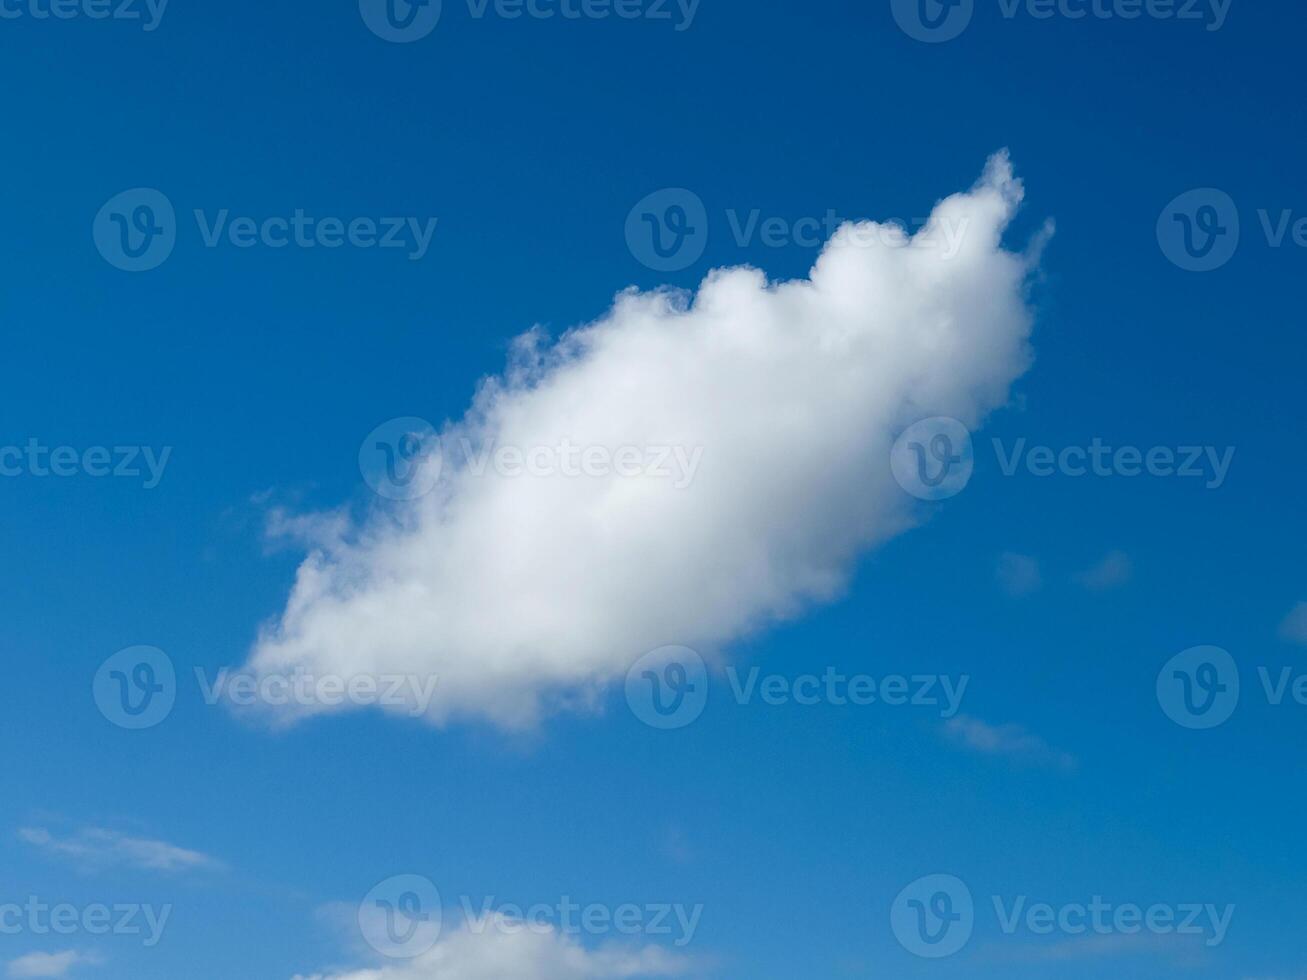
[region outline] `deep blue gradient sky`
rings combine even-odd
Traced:
[[[1300,3],[1235,1],[1221,31],[1181,22],[1007,18],[985,0],[960,39],[924,45],[898,30],[887,2],[704,0],[689,30],[647,21],[476,18],[454,1],[425,41],[389,45],[367,31],[356,4],[171,2],[157,31],[115,20],[0,20],[5,180],[0,181],[0,445],[173,446],[164,480],[150,492],[131,479],[0,477],[0,733],[0,904],[36,894],[54,901],[175,903],[176,911],[157,950],[125,938],[0,936],[0,962],[56,948],[95,951],[106,960],[76,973],[116,980],[281,979],[355,961],[349,939],[318,913],[401,871],[430,875],[448,895],[704,904],[694,948],[725,977],[1158,977],[1296,977],[1305,973],[1301,750],[1307,707],[1266,705],[1253,671],[1304,662],[1279,625],[1306,593],[1303,428],[1303,248],[1265,242],[1256,211],[1307,217],[1307,144],[1300,65],[1307,25]],[[714,266],[753,263],[777,279],[805,275],[817,249],[735,243],[724,214],[921,218],[938,198],[969,186],[999,148],[1008,147],[1028,196],[1011,238],[1018,248],[1050,217],[1058,226],[1034,290],[1036,363],[978,439],[974,480],[926,523],[866,558],[844,598],[737,646],[737,659],[771,672],[968,673],[967,715],[1024,729],[1076,763],[1052,766],[1037,753],[981,754],[949,741],[935,716],[908,708],[735,706],[721,684],[700,722],[670,735],[641,726],[614,689],[605,714],[555,717],[526,739],[467,723],[440,730],[375,713],[344,714],[273,734],[198,701],[191,670],[242,663],[260,623],[280,612],[301,554],[268,546],[262,530],[269,501],[307,510],[367,501],[356,452],[371,428],[394,416],[459,417],[481,376],[502,370],[511,338],[538,323],[556,333],[600,315],[623,286],[694,285]],[[987,896],[1237,905],[1222,946],[1075,951],[1051,964],[1029,953],[1044,940],[1000,935]],[[430,252],[417,262],[394,250],[204,248],[189,212],[438,217]],[[1236,446],[1234,466],[1217,491],[1184,479],[1003,476],[989,438],[1049,445]],[[909,881],[939,871],[967,880],[984,908],[971,947],[941,963],[911,957],[889,930],[890,903]],[[89,695],[98,665],[135,643],[166,649],[183,675],[183,696],[165,725],[131,734],[106,723]],[[1210,733],[1183,730],[1161,712],[1153,688],[1162,663],[1199,643],[1227,648],[1244,669],[1245,699],[1232,721]],[[113,194],[138,186],[163,190],[183,218],[177,249],[159,269],[132,276],[108,265],[92,243],[91,220]],[[132,867],[88,871],[17,838],[29,827],[104,827],[213,854],[225,870],[167,875]],[[688,187],[706,202],[711,228],[705,256],[683,272],[654,273],[631,256],[622,231],[632,205],[661,187]],[[1243,241],[1230,263],[1211,273],[1182,272],[1160,250],[1154,228],[1168,201],[1197,186],[1224,189],[1241,211]],[[1005,552],[1039,558],[1043,588],[1012,597],[994,573]],[[1074,579],[1114,549],[1131,556],[1131,581],[1096,593]]]

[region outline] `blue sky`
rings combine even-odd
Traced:
[[[0,903],[172,907],[157,945],[136,934],[0,932],[0,974],[119,978],[349,976],[373,966],[385,980],[463,980],[459,904],[702,907],[692,939],[596,930],[544,940],[579,944],[589,976],[828,977],[1130,977],[1293,978],[1305,975],[1298,750],[1307,706],[1267,698],[1258,670],[1304,669],[1303,507],[1301,274],[1307,255],[1292,229],[1307,214],[1299,4],[1232,2],[1222,21],[1084,16],[977,0],[959,37],[929,44],[901,30],[890,1],[796,5],[710,0],[657,17],[514,17],[448,0],[429,36],[394,44],[371,31],[357,4],[168,3],[159,17],[44,17],[44,0],[8,0],[0,27],[0,77],[6,82],[0,447],[74,447],[73,475],[49,476],[24,453],[0,456],[2,626]],[[782,372],[758,396],[750,358],[685,361],[663,379],[676,419],[712,418],[737,441],[708,445],[699,486],[736,488],[712,510],[688,487],[686,521],[650,525],[650,548],[680,549],[703,602],[654,608],[648,561],[574,538],[542,551],[559,498],[519,480],[494,555],[521,541],[528,569],[567,569],[533,593],[529,575],[482,589],[478,550],[450,581],[488,633],[586,649],[608,639],[568,625],[605,619],[595,596],[629,583],[610,626],[617,639],[647,622],[661,639],[629,649],[616,639],[585,668],[488,667],[474,637],[440,662],[434,706],[451,717],[336,710],[294,723],[205,704],[194,671],[268,667],[252,651],[320,665],[312,638],[260,645],[260,627],[281,623],[306,549],[269,524],[328,541],[379,531],[399,503],[372,492],[358,455],[388,419],[461,420],[482,378],[503,372],[515,337],[539,324],[553,336],[604,316],[623,287],[696,289],[711,269],[749,264],[782,281],[809,276],[828,216],[920,223],[942,197],[966,191],[1003,147],[1026,191],[998,249],[972,235],[973,275],[918,294],[892,255],[871,298],[916,311],[941,296],[963,331],[985,317],[987,356],[1031,325],[1029,366],[994,357],[995,398],[920,405],[916,418],[975,412],[971,480],[948,499],[923,503],[890,481],[889,445],[911,419],[813,416],[821,439],[792,441]],[[998,902],[1235,907],[1222,939],[1002,931]],[[359,935],[356,907],[393,875],[429,878],[443,897],[449,966],[379,957]],[[766,675],[969,678],[956,715],[923,705],[780,704],[732,695],[754,667]],[[702,716],[670,731],[644,724],[624,696],[625,665],[661,645],[693,645],[710,664]],[[163,651],[176,673],[175,707],[157,726],[129,732],[96,707],[92,683],[112,654],[144,645]],[[923,958],[895,935],[890,914],[904,888],[937,873],[963,881],[977,908],[973,935],[952,957]],[[1238,708],[1218,727],[1195,731],[1168,718],[1158,672],[1182,650],[1211,645],[1229,652],[1241,682]],[[1031,471],[1026,449],[1092,447],[1202,448],[1229,465],[1196,477]],[[736,524],[774,558],[812,547],[841,570],[825,595],[759,600],[749,565],[696,547]],[[155,269],[123,272],[96,217],[119,193],[153,188],[174,207],[175,247]],[[374,247],[205,243],[216,220],[291,218],[378,221]],[[427,664],[421,620],[402,615],[329,629],[353,673]],[[626,229],[639,201],[670,187],[655,211],[688,202],[703,254],[660,270]],[[1179,268],[1172,201],[1178,208],[1239,246],[1208,272]],[[944,356],[907,379],[876,374],[868,385],[932,391],[968,366]],[[582,977],[545,948],[521,947],[540,980]],[[1051,218],[1057,231],[1015,287],[1004,275]],[[502,410],[533,424],[542,403],[509,382]],[[140,475],[93,477],[95,446]],[[376,553],[351,551],[338,567],[379,573]],[[559,381],[577,419],[605,414]],[[397,249],[378,247],[389,217],[404,218]],[[582,350],[544,380],[603,360]],[[437,547],[418,533],[393,532],[416,555]],[[761,301],[739,323],[791,315]]]

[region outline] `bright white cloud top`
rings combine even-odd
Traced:
[[[13,978],[57,978],[64,977],[77,966],[100,963],[98,957],[79,953],[75,951],[65,951],[58,953],[44,953],[36,952],[25,955],[11,961],[7,968],[7,976]]]
[[[828,242],[807,279],[772,284],[755,268],[714,270],[695,293],[623,291],[605,317],[549,344],[535,331],[520,338],[505,375],[484,381],[467,416],[443,431],[444,466],[430,495],[375,512],[361,524],[332,519],[301,566],[283,615],[263,629],[247,668],[264,677],[302,670],[317,676],[439,675],[439,688],[424,717],[437,724],[459,717],[481,718],[508,729],[531,727],[548,711],[590,703],[641,654],[669,643],[694,647],[712,656],[730,641],[840,594],[856,556],[913,525],[921,508],[891,477],[888,454],[898,432],[925,416],[950,415],[975,430],[1028,366],[1031,317],[1025,291],[1037,256],[1004,250],[1001,238],[1023,196],[1006,155],[998,154],[972,190],[943,199],[918,234],[873,224],[847,225]],[[620,447],[676,447],[699,460],[691,481],[657,476],[508,475],[492,465],[477,472],[455,448],[465,440],[478,447],[600,447],[615,460]],[[297,705],[278,709],[284,721],[327,708]]]

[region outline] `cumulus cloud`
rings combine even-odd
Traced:
[[[11,961],[7,968],[7,975],[12,978],[52,978],[65,977],[75,966],[95,964],[101,962],[97,957],[72,951],[65,951],[57,953],[43,953],[37,952],[25,955]]]
[[[636,980],[684,976],[690,969],[690,960],[653,946],[634,948],[616,947],[588,950],[569,937],[544,929],[510,929],[507,922],[482,923],[480,928],[465,927],[437,943],[430,950],[410,960],[392,961],[385,966],[329,974],[297,975],[293,980],[504,980]]]
[[[1024,193],[1005,154],[999,154],[971,190],[939,201],[928,224],[914,236],[893,226],[847,225],[828,242],[807,279],[773,283],[753,267],[715,270],[695,293],[623,291],[605,316],[550,343],[536,330],[519,339],[505,374],[483,381],[466,416],[440,432],[441,470],[431,492],[415,501],[379,508],[359,522],[320,521],[283,612],[262,630],[246,666],[263,678],[301,671],[321,676],[439,675],[439,689],[425,716],[437,725],[455,717],[480,717],[507,729],[530,728],[548,711],[590,704],[644,652],[669,644],[692,646],[716,660],[730,641],[838,596],[858,555],[919,522],[922,507],[893,481],[888,460],[895,435],[922,417],[951,416],[975,430],[1028,366],[1032,316],[1025,298],[1037,251],[1006,251],[1000,240]],[[671,474],[519,475],[474,463],[482,449],[555,450],[566,443],[611,460],[624,447],[671,447],[699,461],[690,481],[670,463]],[[327,708],[302,704],[278,709],[285,721]],[[945,227],[961,234],[953,255],[939,247]]]
[[[1003,756],[1040,765],[1049,765],[1067,770],[1074,769],[1077,764],[1074,756],[1051,747],[1045,740],[1016,724],[993,725],[977,718],[960,715],[946,722],[945,734],[957,744],[984,755]]]
[[[221,862],[203,853],[179,847],[163,841],[131,837],[117,832],[100,828],[86,828],[73,835],[61,837],[44,828],[31,827],[18,830],[18,837],[27,843],[62,857],[73,860],[90,871],[115,866],[128,866],[169,873],[200,869],[217,869],[222,867]]]

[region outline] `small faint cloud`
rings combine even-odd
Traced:
[[[1008,552],[1000,556],[996,570],[996,574],[1000,585],[1007,594],[1014,597],[1026,596],[1038,591],[1043,583],[1039,561],[1034,557]]]
[[[973,751],[986,755],[1007,757],[1027,762],[1070,770],[1077,767],[1075,756],[1055,749],[1038,736],[1015,724],[993,725],[973,717],[959,715],[945,723],[945,733],[953,742]]]
[[[688,865],[694,861],[695,855],[682,829],[678,826],[673,826],[664,833],[661,850],[664,855],[675,863],[682,865]]]
[[[1280,628],[1280,635],[1282,639],[1296,644],[1307,645],[1307,602],[1299,602],[1290,612],[1282,622]]]
[[[45,953],[37,952],[25,955],[9,962],[7,969],[7,976],[13,978],[57,978],[66,976],[74,967],[85,965],[96,965],[103,962],[98,956],[71,951],[54,953]]]
[[[222,862],[208,855],[161,841],[134,837],[101,828],[86,828],[70,836],[58,837],[45,828],[28,827],[18,830],[18,837],[28,844],[77,863],[85,870],[100,870],[105,868],[125,866],[170,873],[192,870],[217,870],[224,867]]]
[[[1127,584],[1133,576],[1133,562],[1127,553],[1115,549],[1090,568],[1076,576],[1076,581],[1086,589],[1097,592],[1110,590]]]

